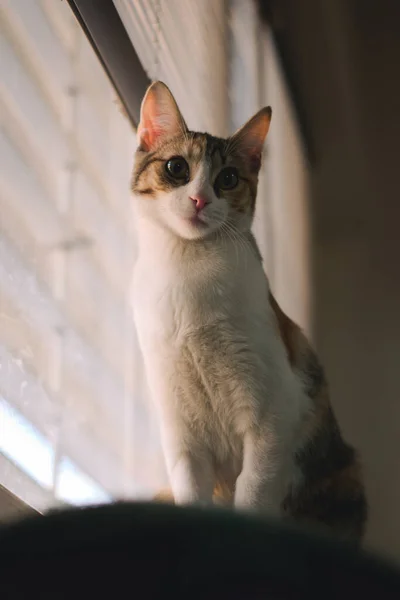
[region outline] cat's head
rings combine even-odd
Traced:
[[[182,238],[190,240],[206,237],[217,230],[228,236],[236,230],[244,232],[250,229],[254,213],[259,171],[263,146],[268,131],[271,118],[271,109],[267,107],[261,110],[233,135],[225,140],[208,134],[189,131],[170,90],[161,82],[155,82],[149,88],[142,102],[140,121],[137,133],[138,144],[132,181],[132,188],[139,211]]]

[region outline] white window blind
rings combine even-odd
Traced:
[[[20,0],[3,0],[1,7],[0,74],[0,382],[0,483],[39,509],[58,502],[87,503],[126,496],[149,495],[165,482],[157,431],[147,408],[141,365],[127,296],[129,288],[134,247],[130,217],[129,179],[135,143],[133,131],[115,106],[115,95],[95,55],[65,2]]]
[[[163,80],[171,89],[190,128],[199,131],[209,131],[217,135],[227,135],[229,126],[228,77],[229,41],[229,32],[225,0],[113,0],[141,61],[150,78]]]
[[[256,3],[242,0],[230,0],[231,51],[230,78],[232,105],[232,129],[236,128],[262,106],[271,105],[273,110],[271,125],[267,140],[263,165],[260,176],[254,228],[272,288],[283,309],[310,334],[310,270],[309,265],[308,176],[304,150],[294,111],[271,35],[259,18]]]

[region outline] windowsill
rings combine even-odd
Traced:
[[[16,496],[0,485],[0,524],[23,518],[28,516],[32,516],[40,513],[31,507]]]

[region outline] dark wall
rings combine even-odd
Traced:
[[[310,212],[312,221],[313,321],[316,344],[330,378],[334,406],[347,437],[360,449],[364,464],[371,511],[367,543],[400,560],[400,194],[400,2],[385,0],[282,0],[265,3],[261,1],[274,31],[309,151],[311,180]]]

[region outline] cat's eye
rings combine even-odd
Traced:
[[[231,190],[235,188],[238,184],[239,180],[238,172],[235,167],[227,167],[222,169],[217,178],[215,184],[218,189],[223,190]]]
[[[168,160],[166,164],[166,170],[169,175],[175,179],[180,180],[189,180],[189,167],[186,161],[183,157],[177,156],[179,157],[174,157]]]

